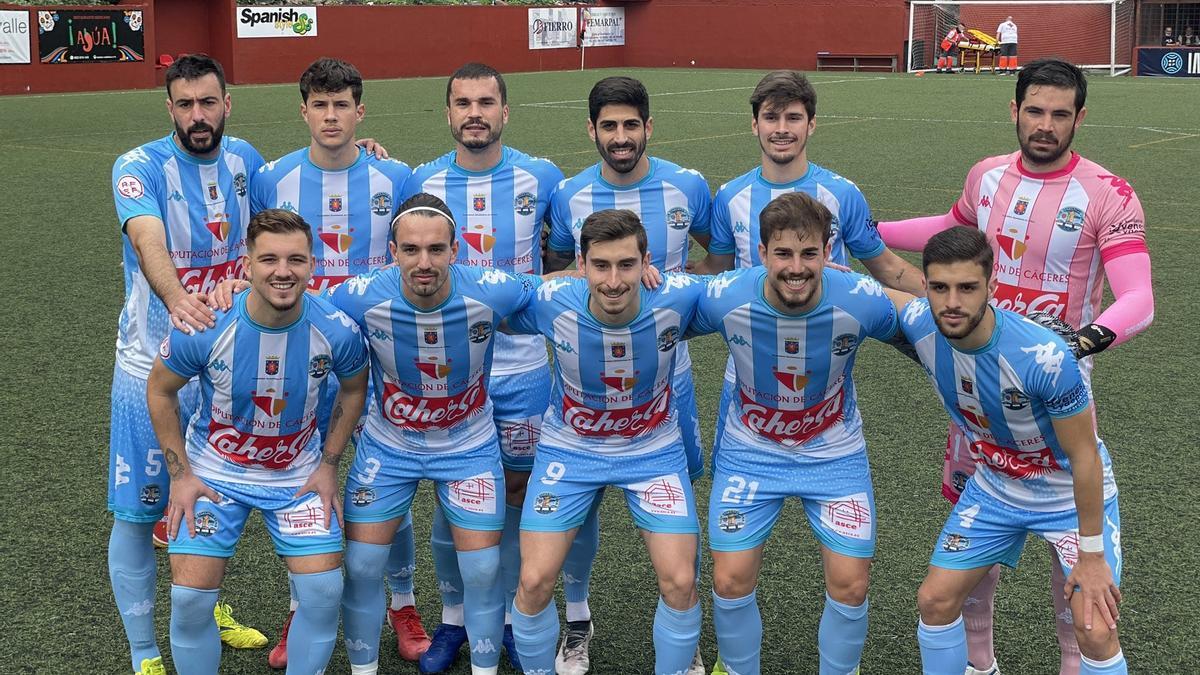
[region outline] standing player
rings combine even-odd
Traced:
[[[983,231],[953,227],[929,239],[922,256],[929,300],[896,294],[903,333],[914,348],[952,422],[961,430],[980,466],[967,484],[940,535],[925,579],[917,594],[921,618],[917,633],[926,675],[959,675],[967,666],[967,643],[961,612],[968,595],[995,563],[1015,566],[1028,533],[1042,538],[1052,547],[1067,579],[1054,590],[1070,601],[1084,675],[1127,673],[1116,630],[1122,557],[1117,489],[1108,452],[1096,434],[1090,390],[1073,354],[1057,335],[1011,311],[989,306],[988,301],[997,288],[992,249]]]
[[[1092,360],[1085,358],[1131,338],[1152,323],[1154,306],[1143,210],[1130,183],[1070,150],[1072,139],[1085,117],[1086,83],[1082,70],[1064,61],[1048,59],[1031,62],[1018,76],[1015,99],[1010,105],[1020,151],[982,160],[969,171],[961,197],[947,214],[879,224],[882,237],[891,245],[906,250],[921,250],[933,234],[961,224],[987,232],[993,247],[997,287],[993,301],[998,307],[1024,314],[1046,312],[1078,328],[1080,368],[1090,387]],[[993,599],[999,571],[997,566],[976,587],[964,611],[973,674],[995,671],[992,632]],[[955,502],[976,465],[959,428],[950,426],[942,493]],[[1058,591],[1063,583],[1060,566],[1052,565],[1052,584],[1063,675],[1074,675],[1080,666],[1070,608]],[[1104,277],[1114,293],[1115,301],[1101,312]]]
[[[958,72],[954,69],[956,58],[960,51],[959,42],[967,39],[964,25],[959,23],[950,29],[939,45],[940,49],[937,56],[937,67],[935,72],[940,73],[954,74]]]
[[[277,207],[298,213],[313,229],[315,270],[309,282],[309,289],[319,293],[353,276],[381,267],[392,261],[388,252],[389,226],[403,186],[412,171],[403,162],[378,158],[356,144],[356,129],[364,115],[362,76],[351,63],[325,57],[312,63],[298,80],[302,99],[300,113],[310,130],[311,144],[263,166],[251,179],[251,212]],[[414,546],[410,518],[405,518],[396,534],[396,560],[390,561],[389,576],[393,602],[387,618],[396,631],[399,654],[407,660],[416,660],[430,644],[415,608],[413,593]],[[286,665],[288,628],[298,601],[293,592],[291,612],[281,631],[280,640],[269,656],[270,666],[280,669]],[[336,380],[328,379],[318,410],[318,428],[326,430],[337,387]]]
[[[865,276],[825,268],[832,244],[831,212],[806,192],[786,192],[769,203],[760,213],[758,256],[763,265],[726,273],[710,281],[692,328],[692,333],[720,332],[730,348],[736,370],[738,403],[720,411],[727,416],[725,430],[714,453],[714,475],[708,515],[709,539],[714,561],[714,620],[719,650],[727,673],[758,675],[763,630],[755,592],[764,546],[788,496],[800,497],[821,550],[827,591],[818,636],[821,675],[856,674],[867,632],[867,589],[876,536],[874,497],[852,372],[857,350],[866,337],[889,341],[896,333],[896,313],[877,282]]]
[[[250,219],[246,180],[263,164],[260,154],[247,142],[222,134],[231,105],[220,63],[206,56],[188,55],[174,62],[166,72],[167,108],[174,124],[174,133],[136,148],[116,159],[112,174],[113,195],[124,238],[123,259],[126,300],[120,316],[112,391],[108,507],[115,517],[108,550],[109,578],[130,646],[133,670],[144,675],[165,673],[154,634],[154,603],[156,571],[152,538],[169,496],[168,478],[162,475],[163,453],[155,439],[146,404],[146,386],[157,346],[171,329],[171,316],[180,317],[178,327],[202,331],[215,326],[213,313],[205,305],[206,296],[222,279],[240,276],[246,222]],[[265,635],[235,623],[225,603],[216,607],[222,639],[236,647],[260,647],[266,644]],[[197,404],[197,387],[191,384],[181,393],[180,420],[188,420]]]
[[[272,208],[251,218],[246,236],[250,292],[241,295],[229,311],[220,313],[212,330],[193,334],[174,330],[162,344],[147,384],[149,410],[171,480],[169,510],[172,583],[171,642],[174,665],[183,675],[217,673],[221,645],[212,613],[221,582],[251,510],[260,509],[279,555],[287,561],[290,582],[300,602],[292,624],[293,638],[288,648],[288,672],[306,675],[324,672],[336,642],[342,582],[341,529],[330,509],[340,514],[337,469],[367,395],[367,353],[356,325],[321,298],[309,297],[304,290],[314,267],[310,226],[293,213]],[[342,382],[326,436],[318,430],[317,409],[325,379],[332,375]],[[198,376],[202,401],[183,434],[180,427],[178,391]]]
[[[521,274],[541,275],[541,234],[554,190],[564,176],[554,164],[503,145],[500,138],[508,120],[507,91],[502,74],[485,64],[467,63],[452,74],[447,82],[446,115],[456,149],[436,160],[418,167],[405,189],[406,194],[429,193],[445,201],[459,226],[456,264]],[[516,591],[520,562],[518,527],[523,499],[545,410],[549,403],[550,376],[544,340],[538,337],[498,334],[488,383],[505,474],[505,527],[501,541],[501,572],[508,608]],[[462,609],[462,580],[448,522],[441,508],[436,508],[431,542],[444,604],[442,620],[421,663],[421,672],[434,673],[449,669],[466,639]],[[567,567],[567,597],[586,596],[586,588],[577,588],[590,569],[596,548],[579,546]],[[510,626],[506,619],[504,643],[510,659],[516,667]]]
[[[419,480],[432,479],[451,531],[463,580],[464,624],[471,643],[472,672],[476,675],[496,674],[503,630],[504,594],[499,577],[499,545],[505,517],[499,502],[505,488],[488,387],[494,328],[502,318],[526,305],[531,291],[523,282],[503,272],[450,264],[458,255],[457,228],[444,202],[421,192],[405,201],[393,223],[390,250],[396,266],[351,279],[334,290],[333,301],[361,326],[370,347],[374,401],[368,413],[345,489],[345,517],[347,522],[346,589],[343,605],[346,644],[354,675],[374,674],[378,669],[378,645],[383,617],[383,573],[397,526],[408,513]]]
[[[655,292],[640,289],[644,267],[651,265],[647,233],[631,210],[604,210],[588,216],[581,227],[578,266],[587,279],[556,279],[542,284],[530,306],[507,320],[514,331],[544,334],[555,347],[554,389],[533,469],[533,489],[527,492],[521,523],[522,564],[519,589],[513,605],[513,630],[524,673],[577,672],[556,666],[555,648],[560,626],[553,598],[554,585],[573,540],[607,485],[620,486],[657,573],[660,596],[653,627],[656,673],[688,673],[696,653],[702,618],[696,590],[697,516],[676,409],[672,404],[677,347],[692,318],[703,285],[689,276],[668,274]]]
[[[1017,55],[1018,33],[1017,25],[1013,21],[1011,14],[998,26],[996,35],[999,45],[999,69],[995,72],[1011,75],[1017,71],[1018,65]]]
[[[804,74],[793,70],[780,70],[769,73],[760,80],[750,98],[752,126],[761,151],[760,165],[720,187],[714,199],[710,253],[694,270],[706,274],[760,265],[760,213],[770,201],[787,192],[801,191],[815,198],[831,212],[830,261],[845,266],[851,257],[860,260],[874,278],[886,286],[918,295],[922,293],[921,276],[917,269],[888,249],[879,237],[866,198],[854,183],[807,159],[807,142],[815,129],[816,93]],[[735,391],[733,359],[727,365],[719,410],[724,411],[733,405]],[[719,413],[714,448],[719,444],[727,414]]]

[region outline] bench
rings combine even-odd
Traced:
[[[817,71],[828,70],[877,71],[896,72],[898,63],[898,55],[881,53],[847,53],[817,52]]]

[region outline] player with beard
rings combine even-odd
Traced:
[[[314,268],[311,227],[294,213],[269,208],[251,218],[246,236],[250,292],[240,295],[230,310],[220,312],[210,331],[187,333],[175,329],[162,343],[147,384],[148,407],[172,483],[168,510],[172,579],[171,643],[174,666],[185,675],[216,674],[222,648],[213,614],[221,581],[252,509],[261,511],[277,553],[287,561],[290,581],[299,600],[288,648],[288,672],[307,675],[324,672],[336,642],[342,582],[340,523],[330,512],[340,513],[337,468],[366,399],[367,353],[357,326],[323,299],[308,296],[304,291]],[[327,376],[342,381],[326,435],[318,429],[317,409]],[[198,410],[181,434],[178,391],[197,377],[202,395]]]
[[[445,201],[459,227],[456,264],[520,274],[542,274],[541,234],[548,217],[551,196],[564,175],[553,163],[503,145],[500,138],[508,121],[507,90],[502,74],[483,63],[468,63],[456,70],[446,82],[446,116],[456,148],[442,157],[418,167],[404,189],[406,194],[429,193]],[[542,337],[498,334],[488,385],[505,474],[505,527],[501,540],[501,573],[508,607],[515,593],[520,566],[519,533],[520,512],[545,411],[549,403],[550,372]],[[441,506],[435,508],[431,545],[443,600],[442,621],[420,663],[422,673],[438,673],[450,668],[467,638],[463,627],[462,580],[450,528]],[[580,545],[565,566],[564,582],[568,597],[587,597],[578,579],[586,579],[595,553],[594,547]],[[513,646],[510,621],[506,620],[504,643],[509,660],[519,671]]]
[[[832,214],[829,261],[846,267],[852,257],[862,262],[870,275],[886,286],[918,295],[922,293],[921,276],[917,269],[888,249],[879,237],[866,198],[854,183],[808,159],[808,143],[816,128],[816,92],[802,72],[780,69],[761,78],[750,98],[752,117],[751,126],[760,147],[760,165],[720,187],[714,199],[710,250],[708,256],[694,267],[695,272],[707,274],[759,265],[760,213],[769,202],[787,192],[802,191],[819,200]],[[735,404],[734,366],[731,358],[727,364],[719,409],[725,411]],[[718,448],[728,414],[718,414],[714,446]]]
[[[961,196],[947,214],[879,224],[880,234],[889,245],[906,250],[921,250],[933,234],[961,225],[985,231],[993,246],[996,285],[995,306],[1023,314],[1046,313],[1078,329],[1080,368],[1090,388],[1093,355],[1130,339],[1152,323],[1154,308],[1150,260],[1145,241],[1144,212],[1130,183],[1070,149],[1075,133],[1084,121],[1087,83],[1082,70],[1061,60],[1041,59],[1020,70],[1010,110],[1020,151],[982,160],[969,171]],[[992,634],[992,611],[999,566],[990,571],[972,593],[964,611],[971,665],[967,675],[996,674]],[[950,426],[942,491],[948,500],[956,501],[978,461],[956,425]],[[1058,591],[1064,583],[1060,566],[1052,565],[1052,586],[1063,675],[1080,672],[1071,609]],[[1102,309],[1103,287],[1106,276],[1115,300]]]
[[[803,190],[779,195],[760,212],[758,253],[762,265],[724,273],[709,281],[691,329],[694,334],[719,332],[729,346],[735,369],[738,403],[722,410],[726,429],[714,451],[714,471],[707,523],[713,558],[714,625],[725,673],[759,675],[763,631],[756,590],[766,542],[788,496],[800,498],[821,551],[827,593],[818,633],[819,671],[822,675],[857,673],[867,633],[867,591],[876,538],[874,495],[852,372],[858,348],[868,336],[886,342],[896,334],[896,312],[875,279],[826,267],[832,244],[832,212]]]
[[[588,132],[600,155],[601,161],[561,184],[554,197],[551,209],[552,227],[547,243],[546,267],[549,272],[567,268],[577,257],[583,221],[593,212],[609,209],[628,209],[637,214],[647,233],[651,265],[662,272],[681,272],[688,258],[689,236],[707,250],[709,245],[710,190],[702,175],[661,158],[645,155],[653,130],[648,94],[642,83],[629,77],[608,77],[595,84],[588,96]],[[680,346],[673,396],[688,458],[689,475],[695,480],[703,474],[703,444],[700,432],[689,353],[686,344]],[[557,672],[578,675],[588,671],[588,645],[594,630],[586,600],[587,578],[580,587],[585,594],[573,598],[569,588],[566,598],[568,627],[557,662]],[[591,514],[576,538],[594,549],[598,544],[599,525],[595,514]],[[702,670],[698,651],[694,671]]]
[[[1044,539],[1052,547],[1054,564],[1062,568],[1064,580],[1053,589],[1070,604],[1075,635],[1082,654],[1079,672],[1085,675],[1128,673],[1117,632],[1122,556],[1117,488],[1108,451],[1096,434],[1090,390],[1072,350],[1058,335],[1012,311],[988,304],[999,285],[989,238],[979,229],[953,227],[930,238],[923,252],[923,268],[927,281],[927,301],[890,290],[902,318],[901,326],[954,425],[959,428],[979,466],[964,488],[939,537],[925,579],[917,593],[921,618],[917,633],[925,675],[958,675],[969,669],[967,638],[961,613],[970,593],[996,563],[1015,567],[1028,534]],[[1036,93],[1025,100],[1036,105]]]
[[[125,302],[120,315],[112,390],[108,507],[115,517],[107,554],[110,580],[129,644],[133,670],[144,675],[165,673],[154,632],[155,563],[153,533],[169,499],[169,482],[163,474],[163,453],[155,438],[147,407],[146,387],[156,348],[172,327],[202,332],[215,326],[215,316],[205,301],[221,280],[240,276],[246,226],[251,215],[246,180],[263,164],[260,154],[246,141],[223,135],[231,104],[220,64],[208,56],[188,55],[177,60],[166,70],[167,108],[175,128],[172,134],[133,149],[117,159],[112,170],[113,195],[122,230]],[[222,639],[236,647],[261,647],[267,643],[263,634],[234,622],[227,605],[219,602],[215,609]],[[198,387],[192,382],[180,392],[180,420],[188,420],[198,404]]]

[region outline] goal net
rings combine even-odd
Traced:
[[[908,73],[935,68],[939,44],[956,24],[961,22],[969,33],[973,30],[994,38],[998,27],[1010,15],[1018,28],[1018,57],[1020,63],[1051,56],[1063,58],[1083,68],[1107,70],[1111,76],[1128,72],[1133,49],[1135,26],[1135,2],[1130,0],[968,0],[961,2],[944,2],[940,0],[911,0],[909,9],[908,52]]]

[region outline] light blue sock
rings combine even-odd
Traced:
[[[584,522],[579,528],[563,565],[563,584],[565,600],[571,603],[587,602],[589,596],[590,578],[599,545],[599,512],[601,496],[597,494]]]
[[[344,637],[349,659],[352,665],[366,665],[377,661],[385,607],[383,580],[384,570],[390,547],[386,545],[370,544],[348,540],[345,557],[346,574],[342,603]]]
[[[720,656],[728,671],[740,675],[759,675],[763,627],[755,591],[744,597],[730,599],[722,598],[714,592],[713,621]]]
[[[221,643],[218,629],[214,616],[214,610],[218,595],[218,589],[202,590],[173,584],[171,590],[170,638],[172,659],[179,675],[215,675],[218,670],[221,652]]]
[[[323,672],[329,662],[337,637],[339,610],[343,589],[343,577],[341,568],[324,572],[307,574],[289,574],[289,579],[296,590],[299,604],[291,624],[287,646],[287,674],[292,675],[312,675]]]
[[[1081,656],[1080,671],[1080,675],[1127,675],[1128,671],[1126,662],[1122,651],[1120,651],[1113,657],[1104,661],[1098,661]]]
[[[386,567],[389,588],[392,594],[408,594],[413,592],[413,576],[415,572],[415,544],[412,527],[411,512],[406,515],[394,535]]]
[[[520,555],[520,535],[519,528],[522,506],[506,505],[505,521],[500,544],[500,571],[501,581],[504,591],[504,607],[506,612],[510,612],[519,582],[521,560]]]
[[[867,635],[868,621],[868,604],[865,600],[861,605],[851,606],[835,601],[827,593],[825,606],[819,626],[818,637],[818,644],[820,663],[820,675],[850,675],[858,667]]]
[[[156,565],[152,536],[154,523],[135,523],[115,518],[110,536],[108,551],[108,568],[111,586],[129,644],[133,671],[138,672],[142,659],[151,659],[161,656],[155,638],[154,603],[156,588]]]
[[[514,605],[512,609],[512,623],[514,638],[520,662],[526,675],[538,675],[546,673],[554,673],[556,651],[559,639],[560,625],[556,605],[552,600],[544,609],[533,615],[525,615]]]
[[[500,546],[493,546],[485,549],[458,552],[458,564],[463,580],[464,621],[471,647],[471,662],[474,667],[491,668],[499,664],[504,622],[504,591],[500,582]]]
[[[950,624],[943,626],[928,626],[923,621],[919,622],[917,633],[920,649],[924,675],[961,675],[965,670],[967,663],[966,631],[961,615]]]
[[[449,523],[440,504],[435,504],[431,535],[431,547],[435,571],[442,599],[443,607],[455,607],[463,604],[463,581]]]
[[[675,610],[666,605],[660,596],[656,611],[653,626],[653,640],[655,651],[655,672],[661,675],[687,671],[691,665],[699,640],[702,615],[699,602],[686,610]]]

